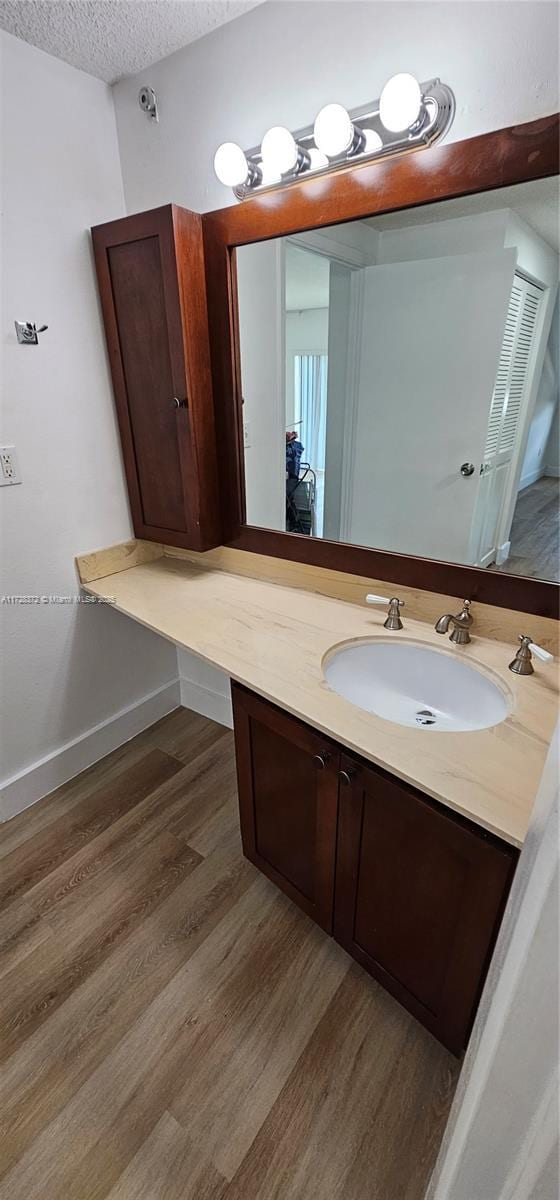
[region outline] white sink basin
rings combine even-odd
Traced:
[[[442,652],[414,642],[376,640],[365,643],[347,643],[330,652],[323,664],[324,677],[333,690],[360,708],[396,723],[436,731],[462,731],[482,729],[501,723],[508,714],[509,706],[505,692],[483,673],[451,652]]]

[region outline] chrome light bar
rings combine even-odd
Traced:
[[[390,80],[377,102],[347,111],[340,105],[329,105],[322,109],[314,123],[293,133],[280,126],[267,131],[262,145],[244,152],[234,143],[226,143],[217,150],[214,162],[216,173],[221,181],[232,187],[236,197],[240,200],[252,195],[338,170],[354,162],[365,162],[427,147],[443,137],[451,127],[455,113],[455,99],[451,88],[436,78],[418,85],[411,75],[400,75]],[[407,116],[413,118],[407,128],[396,131],[389,127]]]

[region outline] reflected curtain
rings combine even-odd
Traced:
[[[300,439],[304,446],[303,461],[310,463],[311,467],[317,471],[323,471],[325,466],[327,381],[327,355],[307,354],[297,354],[295,358],[295,396],[301,422],[300,431]]]

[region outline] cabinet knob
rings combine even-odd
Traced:
[[[350,785],[353,779],[357,776],[358,772],[358,767],[347,767],[349,768],[339,770],[339,778],[341,783],[345,785]]]
[[[313,761],[318,769],[324,769],[329,761],[332,757],[332,752],[325,750],[323,750],[317,754],[313,756]]]
[[[181,399],[177,397],[173,397],[173,403],[174,407],[178,409],[183,408],[187,408],[187,399]]]

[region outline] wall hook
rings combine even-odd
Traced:
[[[44,332],[48,329],[48,325],[43,325],[37,328],[35,323],[18,321],[16,319],[15,326],[18,344],[34,345],[38,345],[38,334]]]

